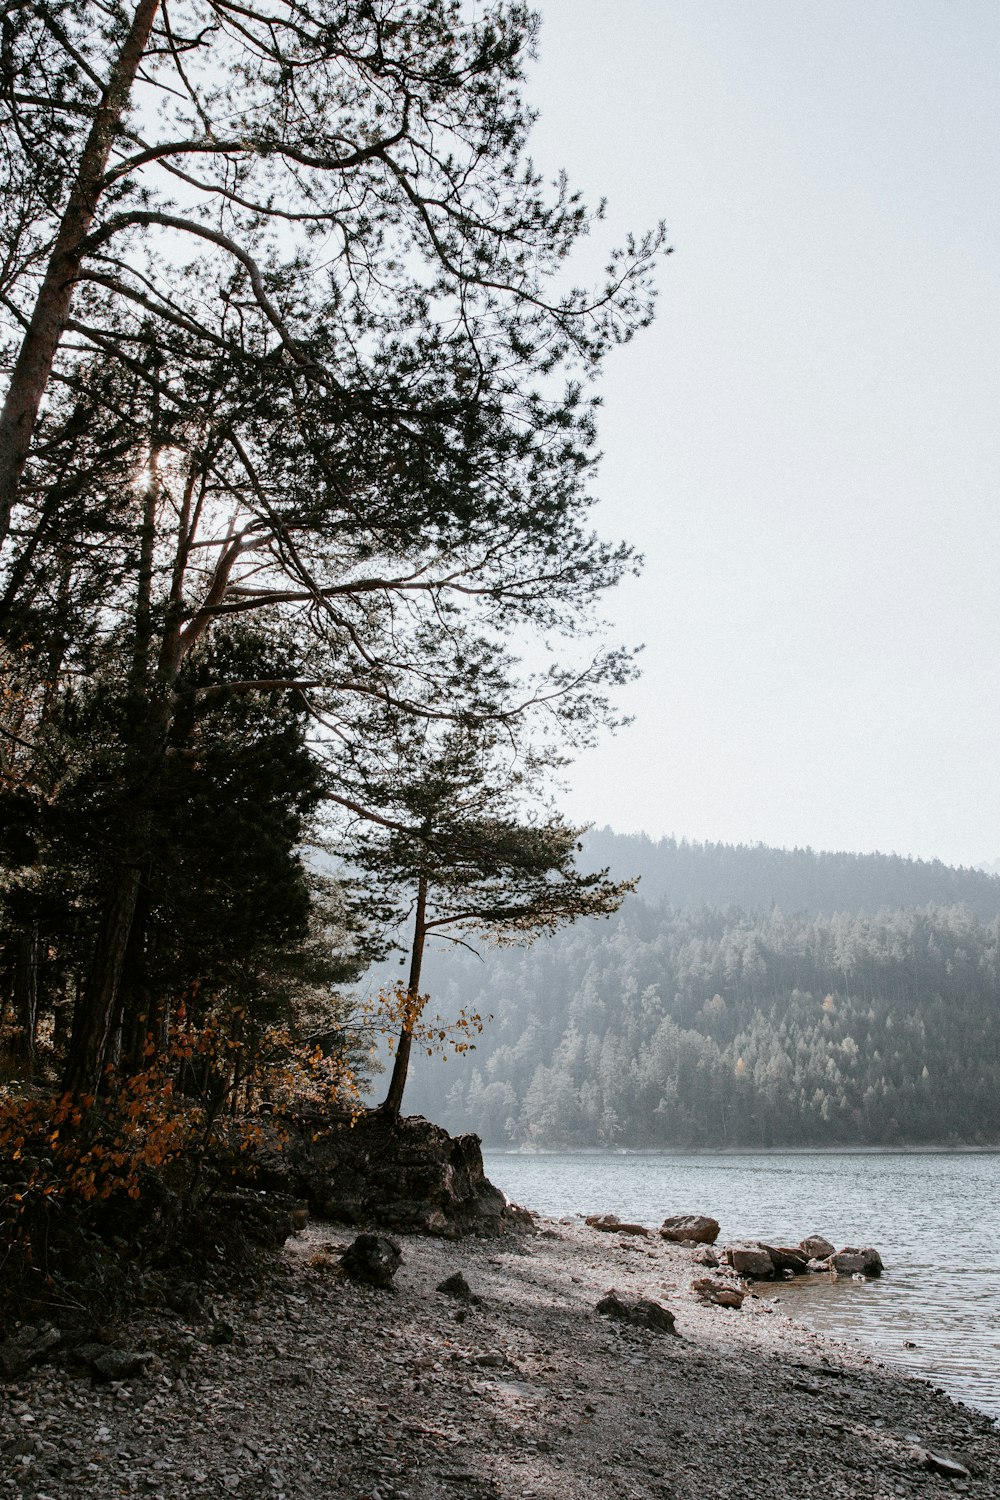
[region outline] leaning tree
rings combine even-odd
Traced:
[[[581,831],[538,804],[538,782],[553,767],[544,752],[515,744],[494,723],[424,731],[416,745],[412,733],[387,754],[376,772],[369,765],[346,792],[343,781],[326,793],[352,820],[342,846],[348,867],[358,880],[364,907],[398,930],[409,920],[407,979],[398,989],[399,1028],[390,1083],[380,1111],[395,1119],[400,1113],[412,1049],[427,997],[419,991],[427,941],[436,938],[467,946],[470,936],[496,944],[527,944],[576,919],[611,915],[636,883],[610,881],[607,869],[587,874],[576,867]]]

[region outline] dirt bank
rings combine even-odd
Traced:
[[[155,1353],[144,1375],[104,1385],[66,1369],[44,1367],[5,1389],[0,1415],[0,1495],[60,1500],[64,1497],[285,1497],[291,1500],[412,1500],[554,1497],[558,1500],[684,1500],[795,1497],[927,1497],[958,1489],[984,1500],[1000,1495],[1000,1430],[918,1381],[895,1375],[846,1346],[829,1343],[789,1320],[763,1289],[739,1311],[701,1305],[689,1285],[702,1271],[686,1249],[566,1223],[541,1223],[540,1234],[454,1242],[403,1237],[404,1260],[391,1293],[359,1287],[341,1277],[336,1252],[354,1232],[317,1222],[287,1244],[281,1274],[257,1301],[222,1303],[194,1322],[169,1315],[133,1334],[133,1347]],[[662,1301],[675,1312],[678,1337],[621,1326],[594,1313],[595,1303],[609,1288]],[[434,1289],[454,1272],[462,1272],[482,1304],[464,1304]],[[951,1480],[925,1467],[927,1450],[961,1460],[971,1477]]]

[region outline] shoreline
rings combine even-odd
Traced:
[[[636,1157],[693,1157],[813,1155],[837,1156],[948,1155],[979,1155],[1000,1154],[1000,1142],[990,1145],[903,1145],[779,1146],[761,1147],[743,1146],[670,1148],[586,1147],[516,1147],[492,1145],[482,1142],[483,1153],[508,1156],[570,1156],[593,1157],[621,1156]]]
[[[339,1270],[339,1250],[355,1236],[347,1227],[316,1220],[287,1243],[276,1275],[257,1298],[221,1301],[197,1321],[160,1313],[130,1333],[153,1356],[144,1376],[105,1386],[57,1367],[43,1367],[8,1387],[0,1416],[1,1494],[32,1500],[132,1494],[163,1500],[269,1496],[278,1500],[616,1500],[700,1500],[711,1491],[735,1500],[927,1496],[957,1488],[980,1500],[1000,1494],[1000,1432],[991,1419],[856,1348],[824,1338],[791,1318],[758,1285],[739,1311],[703,1305],[691,1290],[698,1253],[660,1240],[603,1233],[574,1221],[534,1219],[534,1232],[453,1241],[395,1235],[404,1257],[391,1292],[354,1285]],[[677,1337],[610,1322],[595,1307],[612,1286],[623,1296],[651,1296],[675,1313]],[[459,1271],[482,1302],[468,1305],[435,1289]],[[925,1466],[927,1451],[965,1464],[970,1477],[951,1480]]]

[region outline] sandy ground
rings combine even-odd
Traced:
[[[287,1244],[281,1273],[260,1297],[217,1305],[196,1322],[170,1316],[133,1334],[132,1347],[156,1351],[144,1375],[108,1385],[59,1367],[41,1368],[0,1390],[0,1494],[40,1500],[68,1497],[270,1497],[280,1500],[414,1500],[560,1497],[614,1500],[864,1497],[868,1500],[959,1491],[987,1500],[1000,1496],[1000,1429],[921,1382],[896,1375],[851,1347],[824,1340],[787,1318],[762,1285],[739,1311],[701,1305],[689,1286],[703,1272],[688,1249],[569,1224],[539,1221],[539,1234],[457,1242],[402,1238],[404,1259],[391,1292],[353,1285],[342,1276],[337,1253],[353,1236],[341,1227],[316,1222]],[[620,1326],[595,1313],[595,1304],[610,1287],[661,1301],[676,1314],[677,1337]],[[483,1302],[469,1308],[434,1289],[459,1270]],[[969,1479],[948,1479],[924,1467],[925,1450],[956,1458],[971,1471]]]

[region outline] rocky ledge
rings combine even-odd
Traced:
[[[364,1224],[402,1233],[427,1233],[453,1239],[468,1234],[495,1235],[510,1227],[523,1227],[526,1217],[485,1177],[479,1137],[472,1134],[453,1136],[420,1116],[392,1120],[375,1112],[332,1120],[328,1114],[304,1114],[277,1122],[246,1149],[234,1150],[224,1168],[237,1183],[303,1201],[314,1216],[349,1224]]]

